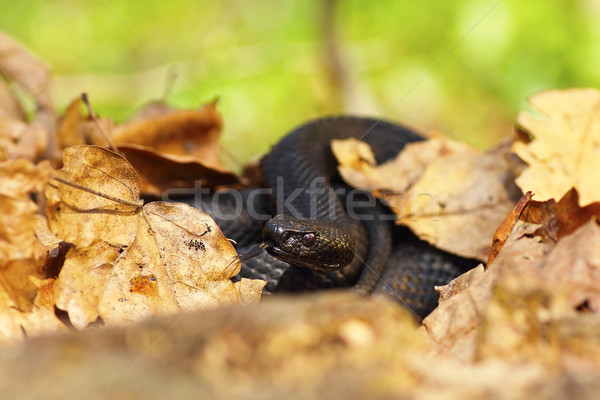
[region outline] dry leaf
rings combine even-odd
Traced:
[[[533,195],[530,191],[522,197],[512,211],[498,228],[494,236],[494,241],[487,264],[491,264],[503,245],[517,220],[541,225],[539,235],[546,240],[556,241],[571,233],[584,224],[593,217],[600,218],[600,202],[593,203],[583,207],[579,207],[579,196],[577,190],[571,188],[558,203],[553,199],[542,202],[532,200]]]
[[[142,204],[139,197],[139,180],[135,172],[122,156],[100,147],[82,145],[70,147],[64,150],[63,156],[64,168],[55,172],[57,176],[75,185],[91,189],[92,192],[56,181],[46,191],[47,198],[46,213],[51,230],[60,238],[79,247],[85,248],[101,242],[105,242],[118,249],[131,243],[140,219],[139,210]],[[99,196],[98,192],[110,196],[110,198]]]
[[[194,157],[161,153],[145,146],[121,144],[118,149],[132,165],[140,176],[142,192],[161,197],[166,190],[177,188],[196,188],[198,184],[203,188],[212,188],[222,185],[229,185],[238,182],[236,175],[222,168],[208,167]]]
[[[40,107],[52,110],[53,106],[49,85],[50,69],[41,62],[38,58],[33,55],[20,44],[4,33],[0,31],[0,70],[16,82],[33,96]]]
[[[81,95],[71,102],[65,111],[59,122],[56,134],[58,146],[61,150],[71,146],[86,144],[108,147],[110,147],[106,137],[110,137],[114,125],[113,120],[82,115],[81,108],[83,103]]]
[[[143,118],[136,119],[115,128],[112,136],[116,144],[134,144],[146,146],[159,152],[174,155],[191,156],[202,162],[205,166],[224,169],[218,157],[218,142],[222,124],[221,119],[215,109],[214,105],[209,105],[197,110],[185,110],[171,111],[158,115],[154,114]]]
[[[206,106],[198,110],[172,110],[160,103],[153,103],[148,106],[133,120],[116,128],[113,133],[113,138],[119,149],[134,167],[141,178],[142,193],[161,197],[165,190],[183,188],[196,188],[198,184],[205,188],[213,188],[219,185],[226,185],[238,182],[236,176],[223,167],[219,158],[219,138],[222,122],[213,105]]]
[[[46,135],[43,142],[45,154],[53,159],[57,152],[54,136],[56,122],[56,118],[50,91],[49,81],[50,75],[50,69],[20,44],[7,35],[0,31],[0,70],[8,77],[13,80],[27,92],[33,96],[37,104],[35,117],[33,122],[39,125]]]
[[[505,222],[507,227],[512,224],[512,230],[486,270],[482,267],[468,272],[440,289],[440,305],[424,322],[437,354],[447,354],[448,350],[472,360],[498,357],[517,362],[534,359],[540,362],[557,362],[569,357],[567,353],[581,346],[580,340],[589,340],[588,346],[596,346],[594,338],[586,333],[597,323],[578,320],[580,310],[597,313],[600,309],[600,232],[597,220],[598,202],[583,208],[578,206],[577,192],[573,189],[558,204],[553,200],[542,202],[533,201],[527,194]],[[600,352],[589,356],[600,361]],[[574,215],[570,221],[567,215]]]
[[[593,89],[546,90],[533,96],[528,101],[546,117],[542,120],[525,113],[520,114],[518,120],[519,125],[535,138],[529,144],[517,140],[513,146],[513,151],[530,166],[516,179],[517,185],[524,191],[532,191],[539,200],[560,199],[572,188],[577,189],[581,196],[582,206],[600,200],[600,188],[596,183],[596,175],[592,171],[600,170],[600,91]]]
[[[341,164],[339,170],[345,181],[355,187],[370,190],[392,208],[398,217],[397,223],[408,226],[421,238],[446,251],[468,258],[476,258],[483,261],[487,259],[494,231],[510,211],[513,204],[509,195],[510,175],[503,155],[496,152],[480,153],[463,144],[436,136],[427,141],[408,144],[396,158],[376,167],[369,152],[363,148],[366,144],[355,146],[352,141],[345,145],[354,148],[350,153],[336,141],[331,145]]]
[[[12,159],[25,158],[31,161],[35,161],[46,151],[47,145],[47,134],[43,127],[38,123],[28,124],[24,122],[0,117],[0,149],[2,149],[4,154],[4,159]]]
[[[23,108],[17,99],[9,88],[6,82],[0,76],[0,118],[5,118],[11,120],[15,120],[25,122],[27,117]]]
[[[33,279],[37,291],[31,309],[26,312],[22,312],[14,308],[11,308],[0,314],[0,341],[14,341],[18,339],[29,338],[59,332],[69,332],[68,327],[61,322],[55,315],[53,289],[55,279]]]
[[[31,199],[31,194],[40,191],[50,177],[52,171],[47,161],[37,166],[24,159],[0,162],[0,213],[3,222],[0,226],[0,336],[4,339],[15,339],[22,338],[24,333],[31,336],[39,333],[60,330],[64,328],[54,314],[53,304],[49,306],[48,292],[41,293],[39,289],[53,283],[49,281],[42,281],[48,250],[46,246],[37,238],[36,231],[38,207]]]
[[[519,362],[526,358],[553,364],[569,362],[571,356],[578,356],[581,364],[585,358],[600,363],[600,342],[596,334],[589,334],[598,330],[599,318],[587,318],[586,314],[600,312],[600,228],[594,218],[571,234],[562,238],[538,264],[525,269],[513,265],[498,281],[493,298],[488,306],[480,331],[480,341],[477,351],[480,357],[498,357]]]
[[[230,278],[239,272],[240,264],[234,249],[209,216],[185,204],[155,202],[142,207],[139,198],[139,180],[133,169],[122,156],[111,151],[96,146],[76,146],[65,149],[64,167],[56,173],[64,181],[55,183],[47,189],[47,216],[51,228],[56,236],[75,245],[67,254],[66,259],[55,286],[56,305],[67,312],[74,326],[80,330],[99,317],[109,324],[120,324],[154,315],[177,312],[184,309],[213,307],[220,304],[258,301],[264,282],[245,281],[234,286]],[[81,188],[94,188],[92,193]]]
[[[439,289],[442,293],[439,306],[424,320],[423,324],[431,338],[436,344],[436,351],[445,355],[450,351],[460,355],[466,359],[474,359],[476,351],[475,344],[486,308],[493,294],[492,288],[505,269],[516,268],[520,271],[537,266],[551,245],[543,243],[534,233],[538,229],[537,225],[524,223],[519,221],[514,227],[494,262],[485,269],[482,265],[458,277],[448,285]]]
[[[591,203],[584,207],[580,206],[579,195],[577,189],[571,189],[562,197],[558,203],[553,199],[543,202],[530,200],[519,217],[524,221],[541,224],[544,228],[542,233],[551,240],[556,241],[573,232],[593,217],[600,218],[600,202]]]
[[[519,200],[511,212],[499,226],[493,236],[492,246],[486,265],[490,265],[493,261],[509,236],[517,220],[519,220],[524,209],[531,199],[532,197],[532,193],[527,191]]]
[[[71,146],[86,144],[81,131],[81,125],[85,122],[85,118],[81,115],[81,103],[82,105],[81,97],[78,97],[72,101],[66,109],[63,116],[59,120],[56,133],[57,143],[60,149],[64,149]]]

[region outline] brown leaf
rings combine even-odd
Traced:
[[[579,194],[577,190],[573,188],[562,197],[558,203],[553,199],[543,202],[531,200],[524,209],[520,217],[524,221],[530,222],[542,225],[544,235],[552,240],[557,241],[564,236],[570,234],[584,224],[593,217],[600,218],[600,202],[591,203],[584,207],[580,206]]]
[[[120,144],[118,149],[132,165],[140,176],[142,192],[160,197],[166,190],[176,188],[195,188],[198,184],[204,188],[213,188],[217,186],[233,184],[238,181],[237,176],[223,168],[209,167],[194,157],[168,154],[156,151],[148,147],[129,144]]]
[[[494,234],[492,246],[486,265],[490,265],[493,261],[509,236],[515,224],[520,217],[524,209],[529,203],[532,197],[532,192],[526,192],[519,200],[513,209],[503,222],[499,226]]]
[[[22,159],[0,163],[0,210],[3,222],[0,226],[0,268],[7,268],[12,262],[25,263],[30,262],[32,271],[36,270],[45,253],[44,248],[35,235],[36,217],[39,207],[29,198],[30,194],[40,190],[51,174],[51,170],[47,162],[41,164],[37,167],[27,160]]]
[[[463,144],[436,136],[427,141],[409,144],[395,159],[375,167],[369,150],[362,149],[366,144],[356,146],[351,142],[345,145],[354,148],[350,153],[334,141],[332,146],[340,164],[340,172],[345,181],[355,187],[370,190],[392,208],[398,217],[397,223],[408,226],[421,238],[444,250],[465,257],[487,260],[494,231],[510,211],[513,203],[510,198],[510,172],[501,152],[480,153]]]
[[[17,340],[60,332],[68,332],[68,328],[55,316],[52,288],[54,283],[54,279],[48,279],[35,282],[37,292],[31,308],[27,312],[23,312],[15,308],[9,308],[0,314],[0,342],[13,342]]]
[[[113,138],[116,144],[135,144],[149,147],[159,152],[174,155],[191,156],[202,162],[208,167],[223,168],[218,156],[218,143],[222,122],[213,105],[209,105],[197,110],[185,110],[171,111],[161,114],[134,120],[119,126],[113,132]]]
[[[489,305],[480,330],[480,341],[477,351],[481,357],[498,357],[519,362],[526,358],[557,365],[567,362],[574,356],[580,357],[579,364],[585,359],[600,362],[600,341],[597,336],[598,322],[598,318],[586,318],[586,314],[600,312],[600,228],[594,218],[559,241],[537,264],[525,269],[514,267],[498,280],[492,300]]]
[[[109,147],[108,139],[113,129],[113,123],[111,119],[95,118],[89,115],[85,116],[82,114],[81,109],[83,103],[80,95],[71,102],[65,111],[59,122],[57,130],[57,142],[60,149],[64,149],[68,147],[77,145],[88,144],[104,147]]]
[[[50,283],[43,282],[45,261],[48,254],[48,248],[37,238],[36,231],[38,207],[30,198],[31,194],[40,191],[49,178],[52,171],[47,162],[36,166],[24,159],[0,163],[0,215],[3,222],[0,226],[0,331],[5,339],[23,338],[23,332],[29,335],[44,331],[48,332],[64,328],[55,317],[53,305],[48,307],[44,295],[40,293],[38,288]]]
[[[600,202],[593,203],[583,207],[579,207],[579,196],[576,189],[570,189],[558,203],[553,199],[543,202],[532,200],[533,195],[530,191],[521,198],[513,210],[499,227],[494,236],[494,241],[488,262],[488,266],[493,261],[517,220],[541,225],[538,234],[547,240],[557,241],[564,236],[571,233],[594,217],[600,218]]]
[[[66,109],[63,116],[59,120],[56,134],[57,136],[57,143],[60,149],[64,149],[71,146],[86,144],[81,131],[81,126],[85,121],[81,113],[81,103],[82,105],[81,97],[78,97],[72,101]]]
[[[563,237],[549,254],[545,262],[538,271],[547,282],[550,289],[562,287],[565,302],[556,307],[564,307],[560,312],[568,313],[575,312],[577,307],[585,302],[587,311],[596,313],[600,312],[600,229],[597,218],[592,218],[580,227]],[[558,308],[554,308],[554,312],[559,312]]]
[[[116,128],[113,133],[113,137],[119,148],[140,175],[143,193],[161,197],[165,190],[177,188],[194,188],[199,184],[203,187],[213,188],[218,185],[228,185],[238,181],[236,176],[223,167],[219,158],[219,136],[222,122],[213,105],[206,106],[198,110],[172,110],[160,103],[153,103],[147,107],[133,120]]]
[[[108,243],[99,243],[86,247],[75,247],[69,250],[64,263],[54,287],[54,294],[57,308],[68,312],[70,321],[75,328],[83,330],[89,323],[97,320],[99,316],[98,305],[112,270],[113,266],[119,255],[120,249],[112,246]]]
[[[0,149],[2,149],[4,154],[4,159],[12,159],[25,158],[31,161],[35,161],[46,151],[48,143],[47,142],[48,137],[43,127],[39,124],[34,122],[30,124],[17,120],[0,117]]]
[[[593,89],[546,90],[533,96],[528,101],[546,117],[542,120],[525,113],[519,115],[518,124],[535,138],[530,142],[514,141],[513,150],[529,166],[516,180],[517,185],[524,191],[533,191],[538,199],[543,200],[562,198],[571,188],[576,188],[581,195],[582,206],[600,200],[600,188],[596,183],[596,175],[592,172],[600,170],[600,91]]]
[[[54,110],[49,84],[50,74],[50,69],[34,56],[20,44],[4,33],[0,31],[0,69],[5,75],[13,80],[27,92],[32,95],[36,103],[36,113],[33,123],[40,126],[45,135],[43,142],[45,154],[50,158],[54,158],[57,152],[54,134],[56,123],[56,116]]]
[[[50,69],[21,45],[13,39],[4,33],[0,31],[0,70],[16,82],[34,97],[38,105],[43,108],[53,110],[53,105],[49,85]]]
[[[74,326],[81,329],[99,317],[109,324],[118,324],[151,316],[199,307],[206,308],[233,302],[258,301],[263,285],[249,280],[235,286],[230,279],[240,270],[239,260],[232,246],[209,216],[189,206],[175,203],[151,203],[140,209],[139,202],[139,181],[133,169],[121,155],[96,146],[76,146],[65,149],[63,169],[56,172],[59,177],[78,186],[57,182],[47,189],[47,215],[50,226],[58,237],[75,245],[67,254],[66,259],[55,286],[56,305],[67,312]],[[94,188],[92,193],[82,188]]]
[[[577,350],[582,347],[581,340],[586,341],[588,348],[599,350],[584,356],[600,360],[600,342],[587,332],[598,324],[578,321],[581,311],[599,313],[600,306],[600,228],[593,210],[599,209],[596,203],[580,208],[577,201],[577,193],[573,190],[558,203],[553,200],[542,202],[531,201],[526,194],[507,223],[513,222],[512,230],[495,258],[484,272],[482,267],[468,272],[440,289],[440,305],[424,322],[436,352],[446,354],[449,350],[470,359],[497,357],[520,363],[525,359],[554,363],[564,359],[574,352],[579,356],[585,355]],[[574,215],[572,223],[562,224],[561,219],[568,219],[567,215]],[[518,209],[523,209],[517,219]]]
[[[117,248],[129,244],[140,220],[139,209],[142,204],[139,197],[139,179],[135,172],[121,155],[100,147],[83,145],[70,147],[64,150],[63,157],[64,167],[56,172],[56,176],[79,187],[52,180],[52,185],[47,188],[46,193],[47,200],[46,213],[51,230],[60,238],[79,247],[87,247],[99,242],[106,242]],[[81,190],[81,186],[91,190]],[[106,195],[102,197],[98,193]]]
[[[441,295],[439,306],[422,322],[427,332],[435,344],[434,348],[437,353],[446,354],[452,351],[467,360],[475,358],[476,353],[476,342],[481,324],[486,312],[486,308],[494,293],[492,289],[501,275],[507,270],[516,269],[520,271],[533,268],[541,262],[547,251],[553,245],[541,241],[534,234],[539,226],[519,221],[515,224],[511,233],[493,263],[485,271],[483,265],[466,273],[457,278],[448,285],[440,289]]]

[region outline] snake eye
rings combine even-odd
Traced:
[[[302,241],[303,245],[307,246],[308,247],[312,246],[315,243],[316,237],[314,233],[308,233],[303,236]]]

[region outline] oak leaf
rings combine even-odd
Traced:
[[[345,181],[356,188],[370,190],[392,208],[397,217],[396,223],[408,226],[421,238],[444,250],[465,257],[485,261],[488,256],[494,231],[510,211],[513,204],[511,197],[511,176],[506,162],[501,152],[482,153],[470,148],[464,144],[440,137],[433,137],[426,141],[408,144],[396,158],[376,166],[367,144],[350,141],[333,141],[332,148],[340,163],[339,170]]]
[[[515,181],[523,191],[532,191],[539,200],[560,199],[573,187],[580,193],[582,206],[600,200],[600,188],[596,183],[596,171],[600,170],[600,91],[593,89],[569,89],[567,90],[552,90],[539,93],[531,97],[529,101],[534,108],[544,115],[541,119],[524,112],[519,115],[518,122],[521,127],[532,136],[533,140],[526,142],[518,140],[513,144],[513,150],[528,166]]]
[[[505,272],[497,281],[492,298],[486,309],[479,333],[479,342],[476,350],[479,357],[499,357],[506,360],[520,362],[525,359],[531,359],[557,366],[573,363],[572,358],[577,356],[579,365],[584,365],[586,361],[600,362],[600,344],[595,333],[598,327],[597,315],[600,310],[600,227],[594,217],[572,233],[565,236],[554,245],[545,245],[548,251],[537,264],[526,268],[511,261],[505,268]]]
[[[539,236],[545,240],[556,241],[573,232],[592,218],[600,219],[600,202],[591,203],[584,207],[579,206],[579,195],[576,189],[570,189],[558,202],[553,199],[546,201],[539,201],[533,200],[534,195],[530,192],[523,195],[512,211],[498,228],[495,233],[492,247],[487,265],[491,264],[505,242],[515,223],[519,220],[540,225]]]

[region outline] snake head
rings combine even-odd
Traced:
[[[263,241],[266,251],[273,257],[301,267],[306,267],[323,271],[329,271],[341,268],[349,264],[354,259],[354,238],[347,229],[332,221],[311,219],[300,219],[281,214],[276,216],[267,222],[263,230]]]

